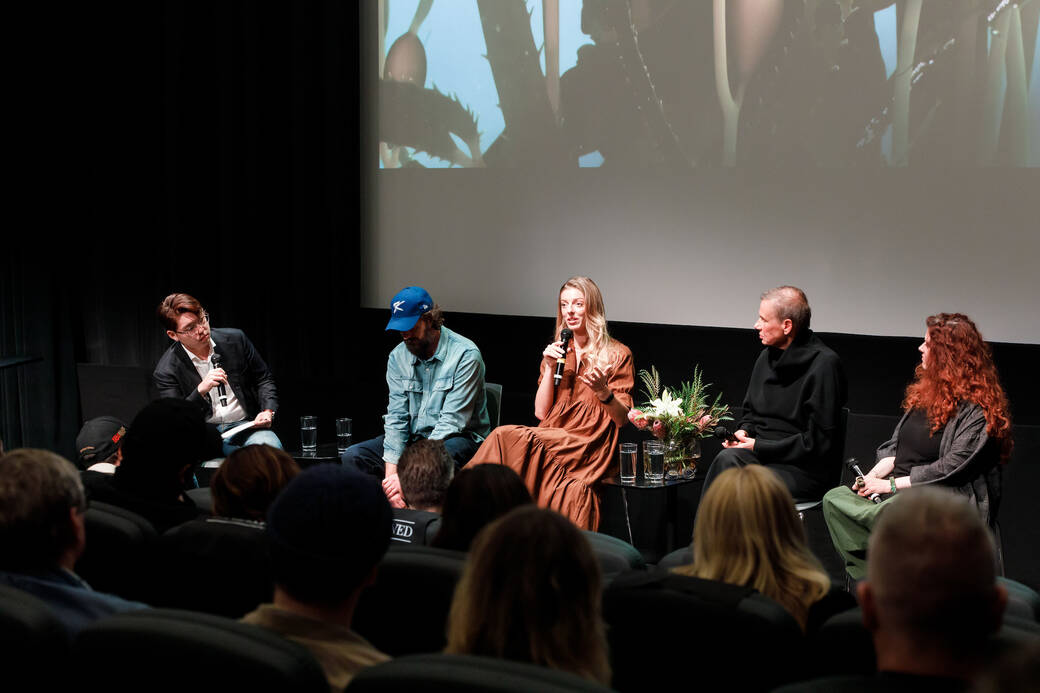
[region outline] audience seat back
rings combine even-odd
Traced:
[[[367,639],[378,649],[394,657],[409,654],[440,652],[446,644],[445,631],[452,598],[466,559],[465,553],[431,547],[392,544],[378,569],[375,583],[363,590],[353,620],[353,629]]]
[[[97,591],[112,593],[127,599],[149,602],[150,595],[149,587],[151,583],[153,550],[158,535],[149,521],[136,513],[114,505],[91,500],[85,514],[86,547],[74,570]]]
[[[86,690],[197,690],[290,691],[327,693],[328,685],[321,667],[306,648],[271,631],[214,615],[178,610],[152,609],[121,614],[97,621],[80,632],[73,644],[73,658],[79,684]]]
[[[732,690],[767,690],[799,678],[803,668],[804,638],[796,621],[783,607],[750,588],[660,572],[644,573],[633,572],[618,577],[606,590],[604,596],[604,617],[608,625],[614,688],[620,691],[667,690],[677,681],[686,681],[693,687],[698,680],[717,682]]]
[[[599,562],[605,584],[620,574],[632,570],[645,570],[647,566],[642,554],[633,546],[627,542],[612,536],[591,531],[583,530],[584,535],[588,541]]]
[[[0,650],[4,664],[2,675],[8,686],[17,681],[32,682],[34,688],[40,690],[60,690],[71,682],[68,676],[71,653],[68,633],[47,604],[31,595],[9,586],[0,584]]]
[[[536,690],[540,693],[603,692],[610,689],[572,674],[530,664],[477,656],[461,655],[428,654],[402,657],[361,671],[346,688],[351,693],[380,693],[390,691],[408,691],[421,690],[427,693],[526,693]]]
[[[169,530],[158,540],[155,556],[155,590],[152,605],[192,610],[239,619],[262,603],[272,601],[273,584],[264,523],[224,518],[206,518],[185,523]]]

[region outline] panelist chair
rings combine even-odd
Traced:
[[[504,387],[500,384],[485,382],[485,391],[487,407],[491,428],[493,429],[500,426],[502,396]]]

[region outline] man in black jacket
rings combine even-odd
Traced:
[[[846,379],[839,357],[809,330],[811,311],[804,291],[792,286],[781,286],[762,294],[756,328],[765,347],[756,361],[743,403],[743,413],[732,440],[726,442],[709,469],[704,484],[705,492],[716,476],[728,468],[753,463],[765,464],[783,480],[796,500],[818,500],[839,479],[844,432],[840,417],[848,396]]]
[[[277,391],[272,374],[250,341],[241,330],[230,328],[210,328],[208,314],[194,297],[183,293],[167,295],[157,310],[160,322],[166,327],[166,334],[175,342],[158,361],[153,373],[153,381],[160,397],[181,397],[199,408],[208,423],[214,424],[221,433],[251,421],[252,427],[224,440],[223,451],[225,456],[241,445],[266,444],[281,448],[281,441],[270,428],[278,406]]]

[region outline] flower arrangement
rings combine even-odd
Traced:
[[[680,383],[677,389],[662,388],[659,373],[654,366],[649,372],[642,369],[639,373],[647,400],[642,406],[642,410],[634,408],[629,411],[628,418],[640,430],[650,430],[655,437],[667,442],[673,442],[683,449],[693,447],[699,439],[710,436],[719,422],[731,419],[728,406],[720,404],[721,392],[709,403],[707,391],[711,384],[704,383],[701,369],[695,365],[692,380]]]

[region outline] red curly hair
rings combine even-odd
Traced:
[[[962,401],[973,402],[983,409],[987,425],[987,434],[1000,442],[1001,462],[1006,462],[1010,456],[1013,444],[1008,400],[1000,382],[989,346],[983,339],[974,323],[964,314],[941,313],[927,318],[928,351],[927,364],[923,362],[916,367],[914,379],[907,388],[903,404],[904,410],[919,408],[924,410],[930,422],[933,434],[947,423]]]

